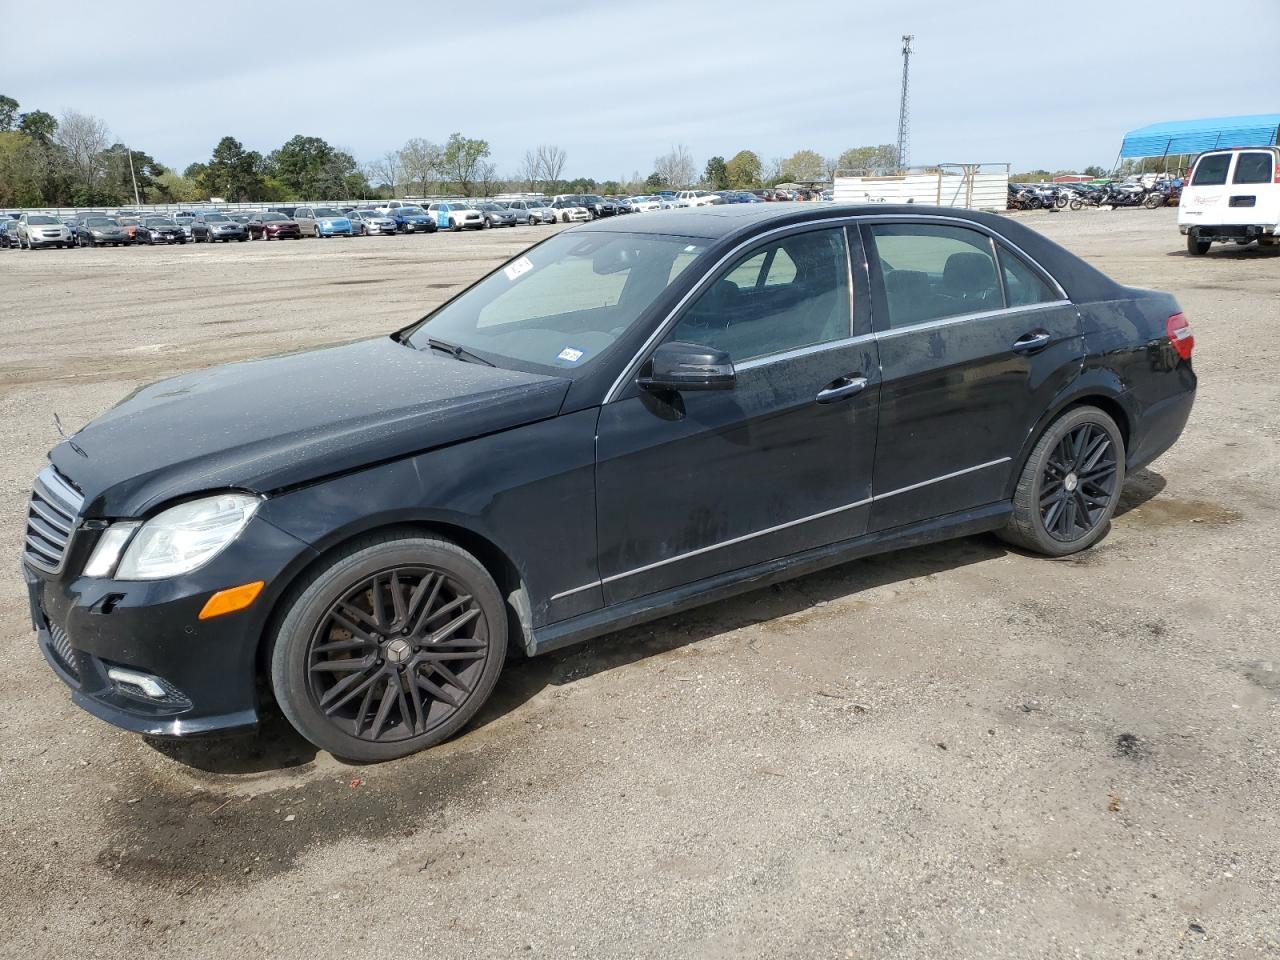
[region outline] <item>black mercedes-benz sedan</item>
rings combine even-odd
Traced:
[[[558,233],[500,267],[417,323],[385,338],[191,372],[141,389],[55,448],[34,484],[23,561],[39,646],[78,704],[103,719],[146,735],[181,736],[252,726],[269,697],[314,745],[364,762],[406,755],[455,734],[489,696],[511,648],[532,655],[788,577],[895,547],[990,531],[1029,551],[1057,557],[1091,546],[1106,532],[1126,475],[1161,454],[1180,436],[1195,397],[1191,329],[1171,295],[1122,286],[1030,229],[998,216],[946,208],[813,204],[723,205],[599,221]]]

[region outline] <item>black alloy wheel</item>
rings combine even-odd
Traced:
[[[362,761],[384,760],[406,755],[444,740],[465,725],[489,696],[506,657],[505,605],[491,577],[472,556],[448,541],[400,534],[370,538],[359,543],[321,572],[293,602],[279,629],[272,657],[272,684],[285,715],[308,740],[340,757]]]
[[[1064,556],[1090,547],[1106,534],[1123,486],[1125,457],[1123,437],[1113,419],[1097,407],[1083,406],[1070,409],[1044,431],[1024,465],[1013,498],[1013,515],[1008,526],[999,533],[1006,541],[1048,556]]]
[[[1046,460],[1042,471],[1039,504],[1042,524],[1048,533],[1056,539],[1065,542],[1075,541],[1091,532],[1109,511],[1115,488],[1118,467],[1111,438],[1108,432],[1095,423],[1085,422],[1074,428],[1062,437]]]

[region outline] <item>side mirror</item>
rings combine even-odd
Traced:
[[[733,389],[736,384],[736,373],[728,352],[713,348],[685,342],[675,341],[664,343],[657,347],[637,382],[641,388],[648,390],[696,391]]]

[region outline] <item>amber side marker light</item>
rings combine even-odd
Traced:
[[[265,585],[264,581],[256,581],[235,587],[222,590],[213,594],[205,604],[198,616],[198,620],[205,620],[242,610],[252,604]]]

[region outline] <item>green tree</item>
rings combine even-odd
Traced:
[[[898,156],[896,147],[890,143],[876,146],[864,146],[847,149],[837,158],[837,168],[846,173],[876,176],[892,173],[897,169]]]
[[[724,190],[730,186],[725,159],[720,156],[712,156],[707,162],[704,170],[703,179],[711,190]]]
[[[726,162],[725,169],[728,187],[739,189],[747,189],[759,186],[762,172],[762,164],[759,156],[750,150],[741,150]]]
[[[654,172],[649,175],[645,181],[645,186],[651,190],[660,190],[667,187],[667,181],[660,173]]]
[[[18,126],[19,131],[39,142],[46,144],[50,143],[58,127],[58,120],[50,114],[43,111],[36,110],[20,115]]]
[[[296,135],[267,157],[265,173],[278,179],[296,197],[310,199],[328,199],[321,195],[323,185],[330,181],[335,149],[321,138]]]
[[[104,171],[101,189],[122,202],[133,203],[134,195],[133,185],[136,177],[139,201],[147,204],[149,196],[157,193],[158,178],[166,169],[147,153],[136,150],[131,151],[127,145],[115,142],[103,152]],[[132,152],[132,171],[130,167],[130,152]]]
[[[469,196],[481,162],[490,155],[490,147],[486,140],[466,138],[456,132],[451,134],[443,149],[440,167],[446,178],[452,181],[463,195]]]
[[[789,179],[798,181],[813,180],[818,180],[822,178],[824,170],[824,161],[821,155],[811,150],[804,149],[798,151],[784,162],[783,172]]]
[[[199,178],[201,185],[210,191],[210,195],[238,202],[262,199],[265,185],[262,173],[263,159],[257,151],[246,151],[241,142],[230,136],[224,136],[215,147],[211,158]]]
[[[0,95],[0,132],[12,132],[17,122],[19,102],[5,95]]]
[[[43,148],[30,137],[19,131],[0,132],[0,206],[13,207],[41,206],[45,201],[44,190],[48,167]]]
[[[1096,165],[1091,165],[1084,168],[1083,175],[1095,178],[1100,178],[1105,176],[1107,171],[1103,167]]]

